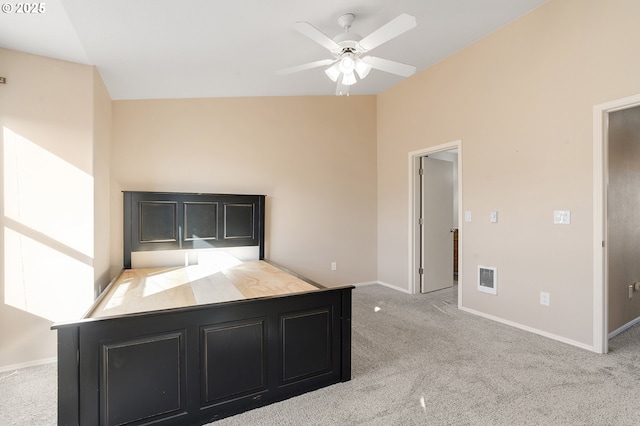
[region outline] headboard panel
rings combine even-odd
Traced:
[[[264,259],[265,195],[211,194],[191,193],[147,192],[124,191],[124,268],[131,268],[131,253],[142,251],[175,250],[259,246],[259,259]]]

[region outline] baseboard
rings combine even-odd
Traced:
[[[639,323],[640,323],[640,317],[639,317],[635,319],[622,326],[608,334],[608,339],[612,339],[614,337],[630,328]]]
[[[366,282],[362,282],[351,284],[356,287],[361,287],[366,286],[379,284],[379,282],[375,281],[370,281]]]
[[[387,283],[379,281],[375,282],[375,283],[404,293],[408,294],[412,294],[409,290]]]
[[[459,307],[459,309],[468,313],[488,319],[513,327],[549,338],[557,341],[587,350],[598,353],[592,345],[588,345],[580,342],[550,333],[501,318],[468,308],[463,307]],[[367,282],[354,284],[355,287],[377,284],[408,294],[413,294],[406,289],[401,288],[394,285],[379,281],[373,281],[371,282]],[[631,323],[627,324],[624,329],[628,328],[637,323],[640,323],[640,317]],[[625,330],[619,330],[621,331],[616,330],[618,333]]]
[[[24,368],[42,365],[57,362],[57,357],[50,358],[42,359],[23,363],[15,364],[4,366],[0,366],[0,373],[4,373],[4,372],[16,370]]]
[[[592,345],[588,345],[580,342],[537,329],[491,315],[487,314],[471,309],[465,307],[461,307],[460,310],[510,326],[555,340],[567,344],[598,353]]]

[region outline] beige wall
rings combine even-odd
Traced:
[[[640,93],[640,57],[636,54],[640,39],[640,27],[636,22],[640,12],[640,2],[625,0],[554,0],[378,97],[378,279],[408,290],[408,152],[456,140],[462,139],[463,209],[472,211],[474,221],[462,224],[462,299],[463,307],[588,347],[593,344],[593,245],[592,118],[595,104]],[[476,288],[478,264],[498,267],[498,296],[479,293]],[[572,223],[567,226],[553,225],[553,210],[570,210]],[[539,304],[539,291],[551,292],[551,304],[548,308]],[[489,224],[488,212],[499,211],[499,224]]]
[[[1,235],[0,312],[0,367],[23,365],[54,357],[56,353],[56,333],[49,329],[53,321],[64,320],[65,309],[70,313],[87,308],[81,305],[92,300],[94,277],[102,277],[109,264],[108,239],[94,240],[92,229],[108,227],[108,217],[93,214],[94,210],[104,210],[104,196],[99,209],[94,205],[93,192],[108,183],[108,173],[102,165],[94,165],[94,150],[108,152],[109,100],[93,67],[55,60],[0,48],[0,75],[7,78],[7,85],[0,85],[0,140],[3,169],[1,190],[3,231]],[[101,169],[94,177],[94,168]]]
[[[1,185],[4,216],[1,248],[3,300],[16,251],[6,241],[32,241],[91,270],[91,280],[101,287],[109,277],[108,268],[122,265],[122,190],[260,193],[267,195],[267,257],[328,286],[378,281],[408,290],[408,152],[462,139],[463,209],[473,211],[473,222],[461,224],[463,308],[529,328],[588,348],[592,343],[593,284],[592,267],[593,210],[592,157],[592,108],[596,104],[640,93],[640,29],[635,18],[640,15],[640,3],[634,0],[553,0],[529,14],[379,96],[111,101],[94,68],[0,49],[0,75],[7,77],[8,85],[0,85],[0,126],[12,129],[9,143],[1,132],[3,164],[6,150],[18,137],[46,157],[91,180],[90,213],[77,220],[92,223],[91,246],[80,249],[21,222],[11,197],[13,186]],[[0,302],[0,366],[20,364],[55,356],[55,333],[49,330],[51,320]],[[497,266],[499,281],[498,297],[476,292],[476,265]],[[65,204],[57,202],[47,204],[50,229],[78,231],[65,222]],[[35,262],[25,269],[48,271],[45,290],[66,285],[65,276]],[[552,225],[552,210],[572,210],[571,226]],[[551,307],[539,306],[539,291],[551,292]],[[55,172],[42,186],[60,191]],[[499,224],[489,224],[488,212],[499,211]],[[51,296],[49,306],[65,304]],[[330,271],[330,262],[338,262],[338,271]],[[56,199],[70,199],[63,190]],[[87,291],[79,286],[71,295]]]
[[[352,97],[262,98],[112,102],[95,68],[7,50],[0,49],[0,75],[7,77],[8,84],[0,87],[0,123],[16,134],[2,146],[29,145],[39,158],[12,171],[37,169],[37,161],[55,163],[50,172],[41,174],[29,191],[23,190],[24,176],[9,176],[10,185],[21,188],[2,193],[4,209],[2,252],[2,289],[16,287],[18,295],[38,289],[40,310],[31,301],[17,308],[8,303],[0,304],[0,367],[24,365],[56,356],[55,332],[49,329],[57,313],[51,307],[68,307],[72,298],[89,297],[108,282],[114,268],[122,265],[122,189],[174,191],[257,193],[267,194],[267,257],[329,286],[375,281],[376,207],[376,97]],[[89,197],[80,216],[65,204],[77,194],[73,176],[90,183],[81,187]],[[21,211],[42,212],[44,230],[15,214],[17,204],[32,203]],[[65,239],[67,234],[78,234],[79,223],[91,230],[82,248]],[[31,239],[45,250],[28,256],[15,247]],[[63,289],[70,277],[79,277],[77,285]],[[79,275],[67,268],[54,269],[60,264],[79,268]],[[16,269],[28,270],[28,276],[16,276]],[[49,201],[36,209],[39,196]],[[330,262],[337,261],[338,271],[330,271]],[[20,235],[4,239],[7,232]]]
[[[376,98],[372,96],[328,97],[299,97],[113,101],[112,202],[112,264],[122,266],[122,190],[172,191],[263,194],[267,195],[266,257],[324,285],[335,286],[376,280]],[[337,261],[337,271],[331,271],[330,264]]]
[[[95,252],[94,257],[94,273],[95,291],[97,296],[113,277],[112,276],[110,257],[110,178],[111,156],[111,127],[112,123],[111,110],[112,101],[98,71],[94,67],[94,87],[93,130],[94,134],[93,143],[94,208],[94,223],[99,225],[94,227]]]

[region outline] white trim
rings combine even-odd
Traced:
[[[604,140],[603,121],[606,115],[603,111],[596,106],[593,111],[593,132],[594,137],[593,150],[593,188],[594,192],[593,201],[593,281],[593,344],[596,351],[602,353],[608,353],[608,342],[606,337],[607,323],[607,291],[605,291],[605,280],[604,275],[606,259],[605,253],[606,249],[602,247],[605,235],[604,189]]]
[[[370,281],[366,282],[362,282],[351,284],[352,285],[356,287],[362,287],[372,285],[380,284],[380,282],[376,281]]]
[[[607,261],[608,253],[606,229],[606,193],[607,163],[607,146],[608,114],[615,111],[634,107],[640,105],[640,94],[596,105],[593,108],[593,229],[593,341],[594,351],[600,353],[608,353],[608,304]]]
[[[408,289],[399,287],[395,285],[384,282],[379,281],[375,284],[377,284],[402,292],[406,294],[412,294]]]
[[[411,294],[415,294],[419,292],[419,283],[416,283],[416,273],[417,269],[416,260],[417,256],[415,248],[417,243],[416,238],[416,226],[418,218],[416,216],[416,203],[415,194],[416,194],[418,159],[423,156],[436,153],[457,149],[458,163],[457,171],[458,173],[458,227],[461,231],[463,223],[462,174],[462,140],[456,140],[454,141],[431,147],[413,151],[408,153],[408,173],[409,185],[408,197],[409,201],[408,216],[408,271],[409,291],[401,290]],[[462,294],[463,276],[462,272],[463,258],[463,244],[464,232],[459,231],[458,250],[458,307],[462,307]]]
[[[24,368],[32,367],[47,364],[53,363],[57,362],[57,357],[43,359],[27,362],[9,365],[4,366],[0,366],[0,374],[8,371],[12,371]]]
[[[543,336],[551,339],[587,350],[597,352],[593,346],[576,341],[560,336],[537,329],[490,315],[485,313],[464,307],[460,308],[460,309],[468,313],[482,317],[529,332]]]

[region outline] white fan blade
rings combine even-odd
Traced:
[[[415,27],[417,24],[416,18],[414,16],[406,14],[402,14],[365,37],[359,42],[360,46],[368,51],[369,51],[394,38]]]
[[[336,89],[336,95],[339,96],[348,96],[349,94],[349,90],[350,86],[347,85],[343,85],[341,79],[338,79]]]
[[[405,77],[408,77],[414,74],[416,70],[415,66],[410,65],[377,57],[370,56],[366,56],[361,59],[372,67],[372,68],[398,75]]]
[[[279,75],[284,75],[291,74],[297,72],[315,68],[332,64],[337,61],[334,59],[326,59],[291,67],[285,68],[275,72]]]
[[[316,28],[307,22],[296,22],[294,25],[294,29],[316,42],[330,51],[336,51],[341,49],[337,42],[336,42]]]

